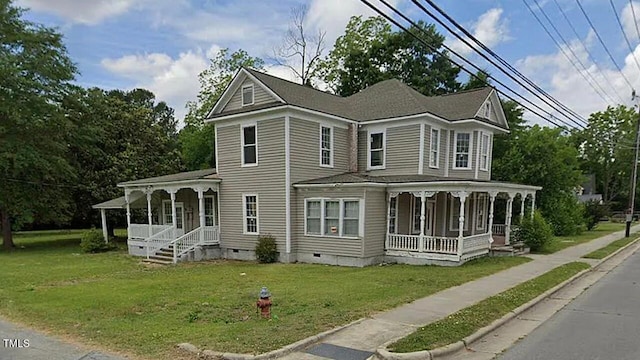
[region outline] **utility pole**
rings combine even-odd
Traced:
[[[631,184],[631,190],[629,202],[629,210],[626,218],[626,222],[625,237],[630,237],[630,230],[634,212],[635,204],[635,199],[637,179],[637,173],[639,157],[639,150],[640,146],[639,142],[640,138],[640,106],[639,108],[639,116],[636,122],[635,145],[635,155],[633,167],[633,172]],[[635,89],[632,93],[632,99],[635,100],[636,96]]]

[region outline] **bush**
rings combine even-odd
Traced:
[[[106,243],[101,232],[95,229],[92,229],[82,234],[80,246],[83,251],[87,253],[95,253],[108,251],[112,250],[116,248],[115,244],[111,243]]]
[[[594,200],[590,200],[584,204],[584,211],[585,223],[587,230],[591,230],[595,229],[597,225],[600,220],[605,217],[609,215],[609,206],[602,204],[598,201]]]
[[[520,226],[515,232],[514,236],[517,241],[522,241],[533,251],[539,251],[553,239],[553,232],[552,228],[543,217],[539,211],[535,211],[533,218],[528,217],[524,217]]]
[[[275,238],[270,235],[265,235],[258,238],[258,242],[255,248],[255,253],[257,258],[260,263],[275,263],[278,259],[278,253]]]
[[[579,234],[583,230],[584,224],[584,206],[578,202],[575,196],[571,194],[561,194],[551,199],[541,206],[541,210],[547,220],[552,225],[553,233],[557,236],[566,236]]]

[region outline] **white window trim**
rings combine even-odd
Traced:
[[[397,196],[389,199],[390,203],[392,199],[395,200],[395,204],[394,209],[395,213],[395,217],[393,218],[394,222],[394,230],[393,234],[397,234],[398,228],[398,202],[399,197]],[[391,233],[389,231],[389,222],[387,225],[387,233]],[[389,203],[389,212],[391,211],[391,208]],[[391,218],[390,213],[389,213],[387,217]]]
[[[248,123],[241,125],[240,129],[241,145],[241,167],[253,167],[258,166],[258,128],[257,123],[253,122],[254,123]],[[244,137],[244,129],[248,127],[255,127],[255,136],[256,162],[254,163],[245,164],[244,160],[245,160],[244,152],[245,148]]]
[[[454,156],[452,160],[453,162],[453,170],[472,170],[473,148],[473,131],[454,131],[454,142],[453,144]],[[457,146],[457,140],[458,134],[469,134],[469,144],[468,163],[468,167],[459,167],[456,165],[456,161],[458,153]]]
[[[386,133],[386,129],[382,129],[380,130],[371,130],[367,131],[367,170],[380,170],[386,168],[386,157],[387,153],[386,148],[386,142],[387,138]],[[382,147],[383,154],[382,159],[382,165],[376,166],[371,166],[371,136],[375,134],[382,134],[383,138]]]
[[[165,208],[165,204],[167,204],[171,205],[171,200],[169,199],[164,199],[166,200],[162,200],[162,221],[163,225],[173,225],[173,222],[168,224],[166,224],[166,218],[165,214],[166,214]],[[182,208],[182,212],[181,216],[182,220],[182,229],[184,229],[185,225],[185,221],[184,214],[185,210],[183,202],[175,202],[176,210],[178,207]],[[172,216],[176,216],[173,213]],[[172,205],[170,207],[173,209]]]
[[[438,169],[439,167],[439,162],[441,143],[441,128],[431,127],[430,135],[429,150],[429,167],[434,169]],[[433,153],[432,146],[433,148],[433,131],[437,131],[437,147],[436,154],[435,165],[432,165]]]
[[[476,230],[485,230],[487,219],[488,206],[487,205],[487,194],[483,193],[477,193],[475,199],[474,213],[475,218],[474,221],[476,224]],[[478,217],[479,213],[478,211],[482,203],[482,208],[484,212],[482,222],[478,222]]]
[[[304,198],[304,236],[311,237],[333,238],[350,239],[359,239],[363,237],[364,233],[364,199],[360,198],[322,198],[317,197],[313,198]],[[343,223],[344,219],[344,202],[348,202],[350,201],[358,201],[359,205],[358,234],[357,236],[347,235],[343,235],[344,227]],[[339,231],[338,235],[325,235],[325,201],[339,201]],[[320,225],[320,234],[311,234],[307,232],[307,203],[310,201],[320,201],[321,210]]]
[[[243,230],[243,235],[259,235],[260,231],[259,224],[259,198],[258,194],[254,193],[242,193],[242,208]],[[256,232],[247,232],[247,227],[246,204],[246,197],[255,195],[256,201]]]
[[[243,85],[241,88],[241,103],[243,107],[247,106],[254,105],[255,101],[255,92],[253,83],[248,85]],[[251,88],[252,99],[251,103],[244,103],[244,90],[250,88]]]
[[[334,166],[334,127],[329,125],[320,124],[319,129],[319,163],[320,167],[333,168]],[[329,164],[323,164],[322,161],[323,144],[322,143],[322,132],[323,128],[328,128],[330,131],[330,147],[329,149],[330,153],[330,157]]]
[[[485,103],[483,109],[483,114],[486,119],[490,119],[491,115],[491,101],[489,100],[486,102]]]
[[[214,195],[204,195],[203,205],[204,204],[205,204],[205,208],[203,210],[205,221],[205,223],[200,225],[202,226],[206,226],[206,220],[207,216],[206,211],[206,199],[211,199],[212,204],[213,214],[209,216],[213,219],[213,226],[216,226],[216,222],[217,222],[215,197]]]
[[[489,134],[484,132],[479,133],[480,139],[479,144],[480,142],[480,162],[479,166],[480,170],[484,171],[488,171],[489,167],[490,160],[489,156],[490,150],[489,152],[490,136]],[[484,158],[485,154],[483,151],[482,146],[483,140],[486,135],[487,142],[486,145],[486,160],[487,160],[485,164],[483,164],[483,156]]]
[[[454,209],[459,209],[459,199],[451,195],[449,203],[449,231],[459,231],[459,219],[457,218],[454,219]],[[464,206],[465,218],[463,231],[468,231],[469,227],[470,218],[469,217],[469,201],[471,197],[467,197]]]

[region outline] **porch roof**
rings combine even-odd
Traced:
[[[104,202],[92,205],[92,208],[97,209],[126,209],[126,201],[124,196],[118,197]],[[142,194],[130,194],[130,208],[139,208],[146,207],[146,202],[142,203],[141,201],[137,201],[142,198]]]
[[[200,180],[209,180],[217,182],[221,180],[218,176],[215,168],[209,168],[211,169],[206,169],[172,174],[136,180],[124,182],[118,184],[119,187],[137,186],[144,185],[169,184],[170,183]]]
[[[398,175],[376,176],[370,175],[363,173],[344,173],[336,175],[299,182],[293,186],[302,188],[309,187],[338,186],[346,184],[368,186],[378,186],[394,188],[420,187],[427,186],[430,188],[437,186],[450,187],[473,187],[486,189],[493,188],[535,191],[543,189],[538,186],[525,185],[487,180],[480,180],[464,178],[446,177],[441,177],[429,175]]]

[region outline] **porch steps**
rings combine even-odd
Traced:
[[[153,263],[157,264],[168,265],[173,264],[173,245],[169,245],[168,247],[162,248],[157,251],[154,255],[150,255],[148,259],[144,259],[141,261],[148,263]]]
[[[518,256],[528,254],[531,250],[522,243],[514,243],[509,245],[504,245],[492,246],[490,250],[490,256]]]

